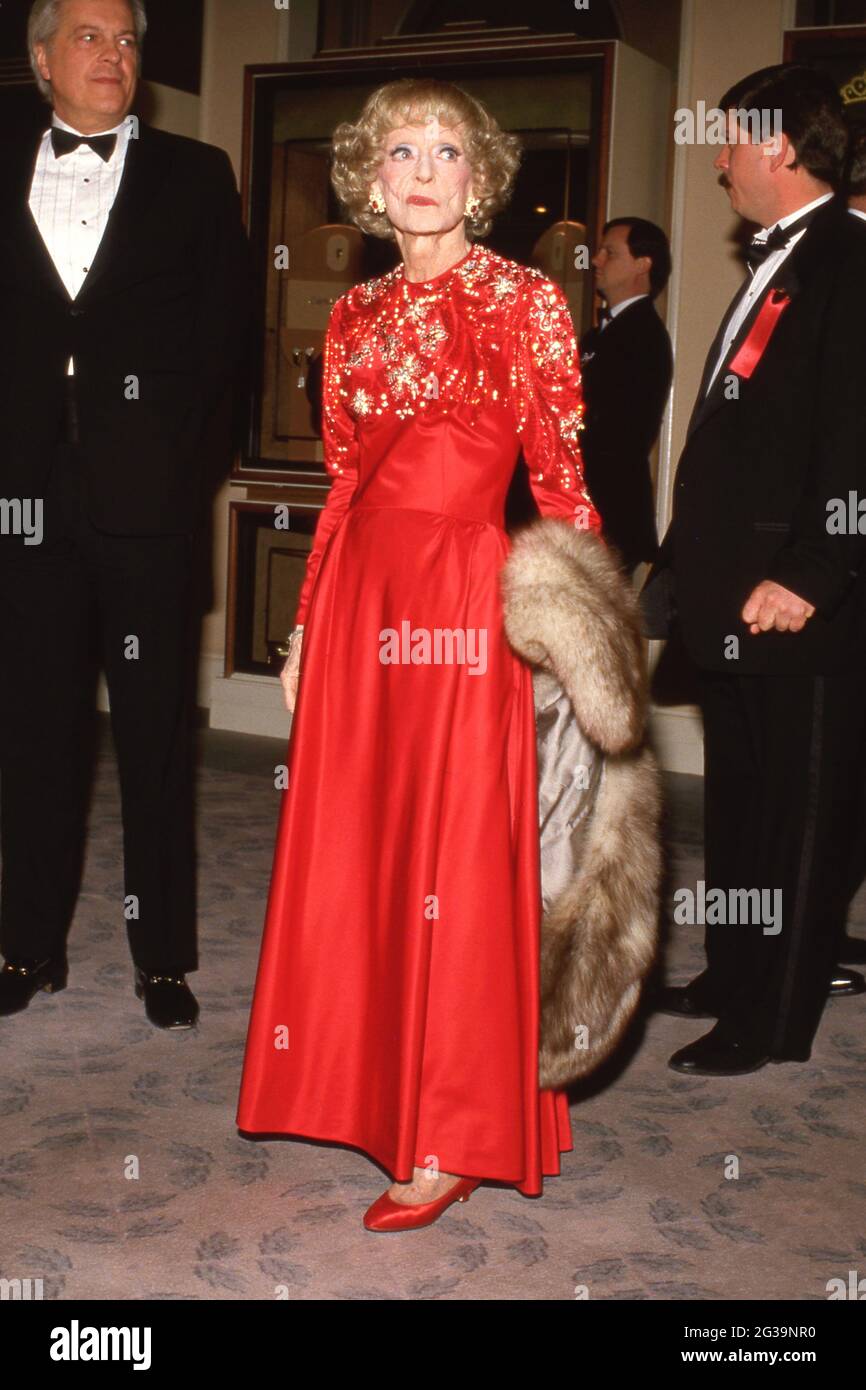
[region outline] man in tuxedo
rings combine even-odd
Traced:
[[[580,343],[582,383],[586,407],[581,446],[588,488],[602,515],[605,538],[619,550],[627,570],[632,573],[640,562],[654,560],[658,547],[649,455],[658,435],[672,379],[673,361],[669,336],[655,309],[654,300],[668,282],[671,264],[668,241],[662,229],[638,217],[623,217],[606,222],[601,245],[593,259],[597,289],[605,303],[597,326],[586,333]]]
[[[191,1027],[199,1011],[184,974],[196,968],[193,800],[194,624],[192,557],[201,515],[200,483],[206,426],[226,394],[246,332],[250,265],[229,158],[216,148],[151,129],[131,116],[146,20],[141,0],[36,0],[29,21],[30,56],[37,82],[54,110],[50,128],[27,146],[5,146],[0,157],[2,314],[0,393],[0,704],[0,852],[2,859],[0,1014],[20,1012],[40,989],[56,991],[67,983],[66,937],[78,892],[92,753],[96,669],[105,666],[122,794],[125,894],[116,911],[127,923],[136,990],[152,1023],[161,1027]]]
[[[674,1070],[710,1075],[750,1072],[772,1061],[807,1061],[833,976],[835,955],[845,919],[854,809],[866,765],[866,592],[865,539],[839,510],[866,491],[866,399],[858,384],[866,379],[866,248],[861,224],[834,193],[842,176],[847,138],[838,95],[830,78],[806,67],[782,65],[755,72],[732,88],[719,103],[728,116],[728,140],[715,161],[735,212],[760,227],[749,251],[749,274],[711,347],[676,478],[673,518],[645,592],[671,588],[685,644],[698,670],[705,742],[705,868],[707,969],[687,986],[662,991],[661,1008],[689,1017],[718,1019],[711,1031],[670,1058]],[[781,129],[760,129],[748,113],[782,113]],[[839,992],[858,988],[852,975]]]
[[[860,125],[853,131],[849,146],[849,162],[847,188],[849,211],[856,219],[866,223],[866,127]],[[850,898],[854,897],[866,877],[866,779],[864,779],[850,879]],[[866,940],[844,933],[838,959],[849,964],[866,964]]]

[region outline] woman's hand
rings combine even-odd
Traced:
[[[303,627],[298,627],[291,635],[289,641],[289,655],[285,662],[280,675],[287,710],[293,715],[296,703],[300,671],[300,659],[303,635]]]

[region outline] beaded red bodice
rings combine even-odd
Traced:
[[[324,391],[325,462],[331,473],[341,473],[352,458],[359,438],[385,419],[444,414],[458,408],[470,415],[495,404],[511,412],[533,480],[573,496],[576,524],[598,530],[601,522],[585,487],[579,441],[583,411],[577,347],[567,301],[561,289],[532,267],[527,269],[475,243],[466,258],[429,282],[408,282],[402,264],[380,277],[352,288],[336,305],[326,348]]]
[[[523,267],[476,244],[460,262],[427,282],[408,282],[402,266],[348,291],[334,306],[325,343],[322,429],[325,466],[334,479],[317,526],[294,621],[302,625],[324,549],[349,508],[409,508],[504,528],[505,496],[521,446],[526,461],[530,487],[541,515],[560,518],[581,529],[601,530],[601,519],[585,486],[579,442],[583,410],[577,347],[568,304],[562,290],[534,269]]]

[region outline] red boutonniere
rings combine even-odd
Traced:
[[[766,348],[782,314],[791,301],[790,295],[779,289],[773,289],[764,301],[748,335],[729,364],[729,370],[744,378],[751,377]]]

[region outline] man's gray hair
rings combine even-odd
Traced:
[[[28,20],[28,47],[30,62],[39,91],[46,101],[52,103],[52,84],[45,80],[39,70],[36,55],[36,45],[50,45],[56,34],[60,24],[61,10],[64,0],[34,0]],[[127,0],[132,12],[138,47],[138,65],[140,71],[141,61],[141,51],[147,27],[147,19],[144,0]]]

